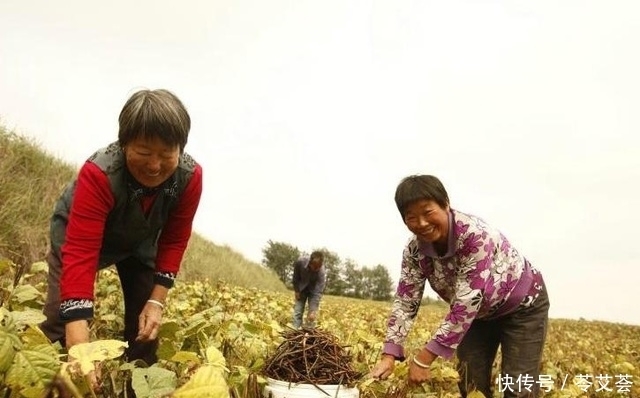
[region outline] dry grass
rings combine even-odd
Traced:
[[[184,258],[181,276],[182,280],[201,280],[207,278],[211,280],[219,280],[246,288],[257,288],[262,290],[287,291],[285,286],[272,271],[256,263],[249,261],[241,254],[226,246],[217,245],[194,233],[191,239]]]
[[[48,223],[54,203],[65,185],[74,175],[74,167],[46,154],[31,140],[7,131],[0,127],[0,251],[17,263],[31,263],[42,259],[46,253],[48,243],[47,239]]]

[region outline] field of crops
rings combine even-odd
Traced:
[[[117,275],[111,271],[102,271],[96,284],[97,306],[92,332],[96,341],[73,351],[76,362],[69,363],[58,346],[50,345],[35,325],[42,319],[40,313],[45,287],[43,283],[44,264],[36,263],[14,288],[16,267],[6,261],[0,263],[0,293],[2,325],[0,329],[0,396],[5,397],[61,397],[127,397],[126,383],[129,379],[138,397],[257,397],[265,382],[261,374],[266,360],[281,343],[291,317],[293,295],[238,288],[226,283],[202,281],[176,284],[169,297],[162,328],[158,364],[148,368],[136,363],[125,363],[120,359],[123,343],[119,342],[123,311]],[[640,327],[599,322],[553,319],[550,323],[541,379],[537,381],[547,391],[544,397],[640,397]],[[327,296],[322,303],[318,329],[331,332],[350,354],[353,368],[363,375],[357,382],[361,398],[385,397],[399,391],[412,397],[458,397],[456,382],[458,376],[453,362],[437,360],[432,369],[433,381],[407,389],[403,381],[407,371],[406,364],[399,364],[390,380],[380,381],[370,380],[365,376],[379,357],[390,304]],[[445,308],[430,305],[422,309],[406,348],[410,350],[421,346],[442,318]],[[99,368],[100,389],[91,389],[84,375],[95,367]],[[501,388],[518,388],[517,384]]]

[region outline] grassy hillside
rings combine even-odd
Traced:
[[[48,222],[55,202],[66,184],[74,177],[77,167],[50,155],[32,140],[11,132],[0,126],[0,256],[5,256],[19,264],[29,264],[44,259],[48,246]],[[227,246],[216,245],[194,232],[185,256],[180,277],[185,280],[203,279],[216,280],[223,280],[232,284],[248,288],[257,288],[278,291],[287,290],[276,275],[258,264],[250,261]],[[98,148],[87,148],[87,157],[92,151]]]

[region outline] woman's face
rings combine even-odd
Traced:
[[[138,138],[128,143],[124,148],[127,168],[133,177],[141,184],[149,188],[153,188],[159,186],[173,174],[178,165],[180,153],[179,145],[173,146],[168,145],[159,139]]]
[[[413,202],[408,206],[404,216],[404,221],[410,231],[415,234],[418,239],[423,242],[446,244],[448,237],[448,228],[449,230],[448,219],[449,207],[442,208],[438,203],[432,200],[423,199]]]

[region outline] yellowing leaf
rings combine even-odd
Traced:
[[[201,360],[199,356],[195,353],[190,351],[179,351],[170,358],[171,361],[182,363],[193,362],[200,364]]]
[[[209,346],[206,350],[205,357],[208,365],[218,368],[222,370],[229,371],[226,367],[226,361],[223,355],[217,348],[213,346]]]
[[[10,312],[10,315],[16,325],[38,325],[46,319],[41,310],[37,310],[29,308],[22,311],[14,311]]]
[[[15,288],[12,294],[12,300],[20,304],[30,301],[43,296],[43,294],[37,290],[34,286],[27,284],[23,285],[20,285]]]
[[[274,320],[273,320],[269,323],[269,327],[271,327],[275,333],[279,334],[284,330],[280,323]]]
[[[236,312],[234,315],[234,320],[241,322],[241,323],[248,322],[248,315],[242,312]]]
[[[176,350],[172,342],[167,339],[161,339],[157,350],[156,353],[157,354],[159,359],[170,360],[170,359],[176,352]]]
[[[134,368],[132,372],[132,386],[138,398],[157,398],[165,396],[173,391],[174,391],[177,381],[177,377],[175,373],[166,369],[153,366],[149,368]]]
[[[4,373],[8,370],[12,363],[16,352],[16,349],[20,348],[21,343],[17,335],[5,331],[0,328],[0,373]]]
[[[612,370],[616,373],[627,374],[631,374],[635,369],[634,365],[627,361],[626,361],[619,363],[615,364],[612,366]]]
[[[28,273],[33,274],[41,272],[47,272],[48,270],[48,264],[44,261],[40,261],[38,262],[34,262],[31,266]]]
[[[42,387],[30,387],[20,390],[20,396],[26,398],[42,398],[43,396],[43,391]]]
[[[21,339],[25,345],[31,346],[43,344],[50,344],[50,341],[38,326],[33,324],[29,324],[26,328],[21,334]]]
[[[456,381],[459,379],[459,375],[457,371],[455,369],[448,367],[443,367],[441,371],[441,374],[444,380],[452,381]]]
[[[167,321],[169,322],[164,322],[160,327],[158,337],[161,338],[165,337],[168,338],[175,338],[176,335],[180,329],[180,327],[177,322],[173,321]]]
[[[258,326],[252,323],[246,322],[243,325],[245,331],[251,334],[258,334],[261,330]]]
[[[21,350],[15,353],[13,362],[6,375],[5,381],[7,385],[17,389],[28,387],[38,387],[42,388],[52,381],[60,367],[60,363],[57,357],[57,353],[51,345],[38,345],[29,350]]]
[[[467,398],[486,398],[484,394],[481,392],[477,391],[473,391],[469,393],[468,392]]]
[[[172,398],[230,398],[227,384],[220,369],[209,365],[206,365],[199,368],[189,381],[173,393]]]
[[[116,340],[100,340],[92,342],[77,344],[69,349],[69,355],[75,360],[79,361],[82,373],[86,375],[95,369],[93,362],[117,358],[123,354],[126,347],[128,347],[128,343]]]
[[[367,379],[364,382],[360,383],[359,388],[363,389],[364,388],[365,388],[371,384],[377,381],[378,381],[378,379],[371,377]]]

